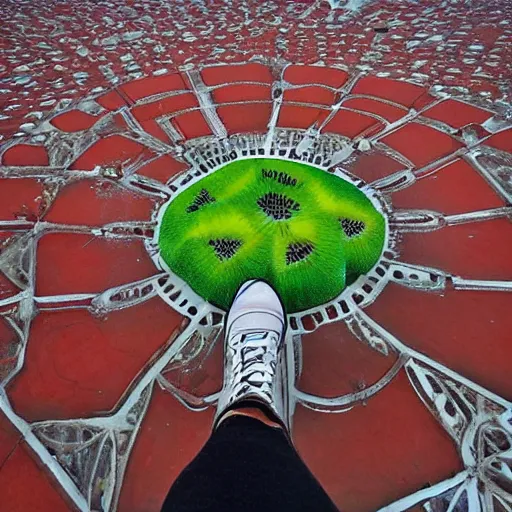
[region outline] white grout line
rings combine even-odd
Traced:
[[[30,429],[30,425],[18,416],[12,409],[4,390],[0,388],[0,408],[11,422],[20,432],[27,443],[38,456],[42,462],[56,478],[65,491],[81,512],[89,512],[89,508],[87,502],[71,478],[58,462],[50,455],[48,451]]]
[[[455,289],[458,290],[491,291],[512,291],[512,281],[482,280],[478,280],[466,279],[458,277],[452,277],[452,281]]]
[[[451,489],[463,483],[468,477],[468,471],[464,470],[453,477],[427,488],[400,499],[378,510],[377,512],[398,512],[407,510],[421,502],[442,494]]]
[[[358,310],[357,315],[379,334],[400,353],[406,354],[412,358],[421,361],[450,378],[462,384],[492,401],[508,409],[512,408],[512,403],[498,395],[492,392],[443,365],[423,354],[411,348],[404,344],[382,326],[376,322],[361,310]]]
[[[217,112],[215,104],[212,99],[209,89],[203,82],[201,74],[199,70],[192,70],[186,73],[193,88],[193,90],[199,102],[201,112],[205,115],[208,124],[212,130],[214,136],[221,138],[226,138],[228,134],[226,129]]]
[[[496,219],[506,217],[512,217],[512,207],[508,206],[509,207],[500,207],[492,209],[483,210],[453,215],[448,215],[444,217],[448,225],[454,225],[471,222],[475,222]]]
[[[165,352],[146,373],[137,384],[128,398],[115,416],[122,415],[129,411],[132,406],[136,403],[144,389],[154,381],[158,375],[175,355],[183,348],[190,337],[194,332],[198,324],[199,320],[191,320],[187,327],[171,344]],[[198,311],[197,318],[200,319],[209,312],[209,306],[205,303],[200,311]]]
[[[66,294],[68,295],[45,296],[34,296],[33,299],[36,303],[47,304],[55,302],[59,303],[64,302],[69,302],[71,303],[91,299],[97,296],[97,294]]]
[[[349,408],[369,398],[387,386],[394,378],[407,361],[408,356],[400,356],[397,360],[384,376],[372,385],[359,392],[351,393],[336,397],[323,397],[303,392],[296,388],[293,393],[302,405],[316,411],[323,412],[345,412]],[[334,410],[330,408],[337,408],[339,407],[343,408],[340,410]],[[326,409],[318,409],[314,406],[324,407]]]

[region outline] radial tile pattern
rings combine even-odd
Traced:
[[[511,231],[511,127],[504,103],[485,101],[475,82],[469,91],[422,85],[419,63],[398,80],[348,65],[295,65],[269,51],[266,58],[217,66],[212,52],[204,64],[178,73],[162,73],[85,94],[79,87],[70,101],[55,102],[53,112],[10,139],[12,117],[0,153],[0,490],[11,510],[158,511],[170,484],[207,439],[221,380],[223,311],[206,302],[175,275],[161,268],[155,234],[160,208],[183,188],[238,158],[263,156],[306,163],[349,178],[384,212],[387,220],[386,247],[375,267],[323,306],[291,315],[286,352],[295,416],[293,436],[302,455],[342,511],[467,510],[469,500],[477,510],[511,510],[512,396],[510,385]],[[299,46],[310,28],[304,20],[337,15],[357,33],[365,16],[351,18],[344,10],[328,10],[318,2],[305,7],[290,36],[281,29],[277,37]],[[419,30],[408,41],[425,51],[456,36],[448,33],[428,43]],[[130,44],[140,21],[111,44]],[[429,61],[430,72],[447,63]],[[186,22],[199,15],[191,7]],[[503,40],[496,33],[490,48]]]
[[[156,0],[101,3],[91,0],[60,2],[34,2],[30,0],[3,0],[2,5],[3,20],[0,47],[5,57],[0,63],[3,108],[0,120],[0,140],[5,140],[13,134],[29,132],[44,114],[91,94],[100,92],[131,79],[152,76],[142,88],[136,84],[124,88],[125,95],[133,101],[161,92],[164,74],[180,66],[189,68],[206,64],[242,62],[256,55],[265,59],[283,58],[290,62],[323,63],[381,75],[362,82],[356,92],[365,94],[382,77],[407,78],[421,84],[441,84],[458,95],[472,91],[479,100],[495,99],[510,101],[511,67],[502,64],[512,61],[511,30],[512,5],[505,0],[466,3],[451,1],[435,5],[429,0],[406,1],[386,0],[267,0],[263,2],[211,0],[197,3]],[[333,92],[315,86],[304,74],[292,72],[287,79],[297,85],[310,85],[299,90],[287,91],[287,99],[301,101],[315,95],[319,104],[330,105]],[[231,118],[232,126],[242,130],[248,121],[245,106],[238,105],[221,109],[218,115]],[[379,88],[381,97],[412,104],[415,94],[384,85]],[[213,74],[204,75],[208,85],[232,81],[231,94],[239,89],[237,82],[245,77],[234,73],[220,77]],[[463,106],[450,120],[461,126],[475,121],[473,109]],[[250,124],[250,129],[265,130],[266,109],[262,105]],[[254,82],[241,98],[264,99],[266,90]],[[344,74],[340,72],[319,80],[333,87],[341,86]],[[92,119],[86,115],[78,115],[70,122],[78,129],[88,128]],[[401,114],[399,109],[374,103],[374,108],[391,118]],[[194,113],[181,120],[191,123],[197,134],[205,129]],[[121,105],[114,94],[104,98],[105,105]],[[260,82],[271,83],[272,73],[258,76]],[[435,119],[443,120],[446,110],[436,109]],[[353,100],[354,106],[373,102],[359,98]],[[180,78],[170,78],[170,85],[180,87]],[[302,114],[305,120],[313,111],[309,109]],[[284,110],[282,115],[290,115],[295,109]],[[218,91],[216,101],[221,101],[223,92]]]

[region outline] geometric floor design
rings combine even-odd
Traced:
[[[486,100],[472,81],[465,92],[444,86],[441,78],[422,85],[409,69],[408,76],[391,78],[375,71],[311,61],[307,66],[276,56],[197,66],[127,80],[52,106],[53,110],[22,130],[6,127],[0,151],[0,489],[5,510],[80,510],[157,511],[174,478],[208,438],[222,373],[221,316],[204,302],[194,315],[169,298],[167,278],[151,259],[156,214],[191,169],[219,165],[208,151],[220,141],[237,152],[244,144],[274,153],[292,143],[303,161],[323,149],[336,167],[382,198],[389,224],[389,246],[381,259],[382,274],[363,282],[333,308],[299,317],[287,358],[295,391],[293,436],[299,451],[340,509],[352,511],[387,510],[512,510],[512,390],[510,384],[512,277],[510,250],[512,243],[512,126],[503,102]]]

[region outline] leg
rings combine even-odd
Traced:
[[[216,512],[246,512],[258,511],[272,512],[300,511],[333,512],[337,510],[325,492],[295,451],[282,429],[269,426],[254,418],[237,415],[233,415],[222,422],[198,455],[181,474],[171,488],[161,512],[197,512],[201,511]]]
[[[293,447],[289,433],[290,420],[289,416],[288,385],[283,357],[284,335],[286,324],[284,310],[278,296],[270,286],[261,281],[250,281],[242,285],[236,296],[226,321],[224,365],[224,384],[219,399],[213,434],[194,461],[184,470],[170,490],[164,505],[163,512],[263,511],[268,512],[335,511],[336,507],[302,461]]]

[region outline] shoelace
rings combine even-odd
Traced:
[[[241,391],[245,389],[247,385],[258,388],[265,393],[269,393],[271,384],[274,378],[277,364],[277,353],[280,339],[278,334],[273,331],[262,331],[242,334],[237,335],[230,343],[233,364],[232,368],[235,387]]]

